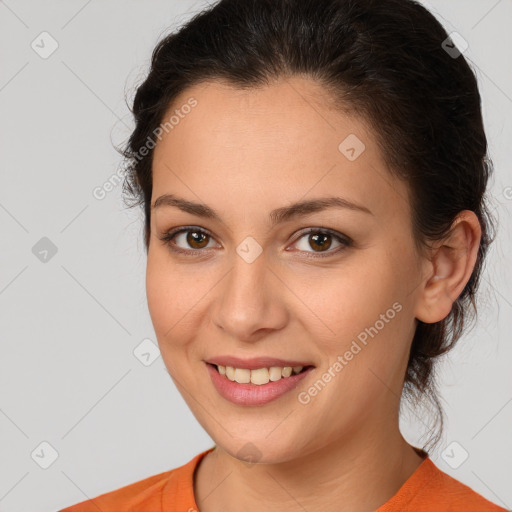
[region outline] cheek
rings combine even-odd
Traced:
[[[333,267],[321,272],[315,271],[314,279],[296,277],[294,290],[297,294],[310,309],[310,313],[305,317],[324,325],[326,334],[334,339],[354,334],[379,318],[379,314],[384,313],[398,298],[397,290],[391,270],[378,256],[367,253],[361,256],[355,256],[352,260],[340,263],[339,267]]]
[[[368,372],[369,365],[380,371],[386,373],[401,363],[409,342],[410,332],[410,315],[406,290],[403,284],[403,279],[408,279],[406,275],[397,273],[396,262],[387,258],[385,253],[369,252],[365,256],[344,266],[340,266],[339,270],[332,269],[316,282],[316,286],[303,282],[299,293],[307,298],[307,304],[314,315],[310,312],[303,319],[303,326],[314,334],[314,338],[326,359],[332,362],[339,356],[347,355],[353,370]]]
[[[181,340],[183,330],[191,325],[190,319],[194,318],[195,308],[200,304],[200,298],[204,293],[201,281],[197,276],[172,263],[164,251],[149,249],[146,273],[146,290],[149,312],[158,340],[160,344]]]

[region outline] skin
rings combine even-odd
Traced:
[[[218,213],[222,221],[203,218],[168,205],[152,210],[146,281],[148,305],[165,366],[198,421],[216,443],[216,449],[203,460],[195,474],[194,491],[200,512],[247,510],[291,511],[308,510],[365,512],[374,510],[391,498],[424,460],[402,436],[398,426],[399,404],[410,346],[418,319],[428,323],[444,319],[472,274],[481,233],[476,214],[466,210],[457,217],[449,237],[437,244],[428,255],[418,253],[413,238],[407,185],[390,175],[372,132],[363,120],[334,110],[322,87],[309,79],[294,77],[258,89],[240,90],[218,80],[188,88],[173,103],[170,112],[195,97],[198,105],[158,142],[154,151],[152,203],[164,193],[207,205]],[[245,358],[263,356],[309,361],[316,367],[293,391],[261,407],[235,405],[219,395],[211,382],[204,361],[223,354]],[[372,326],[397,302],[402,308],[307,405],[298,401],[299,392],[308,390],[366,328]],[[300,200],[337,196],[367,207],[373,214],[347,209],[331,208],[270,226],[269,211]],[[186,233],[176,236],[174,243],[194,255],[176,254],[159,238],[179,226],[192,226],[210,231],[205,240],[187,243]],[[324,251],[299,232],[309,228],[329,228],[354,240],[345,248],[332,236]],[[235,248],[250,235],[262,247],[262,253],[250,264],[238,255]],[[365,144],[365,150],[351,162],[337,147],[351,133]],[[251,443],[257,448],[257,464],[247,464],[239,453]]]

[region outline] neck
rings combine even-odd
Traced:
[[[247,464],[235,458],[218,446],[202,460],[196,471],[194,486],[196,501],[201,512],[214,512],[239,509],[245,510],[294,511],[301,509],[339,512],[340,508],[353,512],[365,512],[376,509],[391,498],[424,460],[404,439],[398,430],[398,421],[390,428],[374,421],[367,421],[367,428],[357,428],[351,433],[311,453],[305,454],[291,461],[274,464]]]

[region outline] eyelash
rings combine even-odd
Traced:
[[[312,233],[317,234],[330,235],[343,245],[334,250],[329,250],[322,252],[298,251],[307,253],[308,257],[319,258],[329,257],[340,252],[353,244],[353,240],[346,236],[325,228],[310,228],[300,234],[293,243],[295,244],[305,236]],[[173,252],[183,254],[190,257],[196,257],[200,255],[199,253],[206,251],[206,248],[200,249],[183,249],[176,246],[173,241],[176,236],[182,233],[193,232],[206,235],[213,239],[213,236],[206,230],[193,226],[186,226],[169,231],[159,238]]]

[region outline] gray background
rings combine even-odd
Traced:
[[[112,146],[128,137],[132,124],[124,99],[145,73],[153,47],[162,36],[200,10],[204,2],[145,0],[34,1],[8,0],[0,3],[0,125],[2,144],[0,202],[0,512],[53,511],[185,463],[214,443],[196,422],[166,372],[159,356],[147,367],[133,352],[145,338],[156,342],[147,309],[144,286],[145,260],[140,212],[126,210],[121,203],[121,186],[116,186],[101,201],[92,194],[119,170],[120,159]],[[500,505],[512,508],[512,412],[511,341],[512,291],[510,275],[512,188],[510,143],[512,135],[511,1],[425,1],[448,31],[458,31],[470,45],[465,54],[475,65],[483,99],[485,123],[496,173],[492,183],[493,208],[501,227],[492,250],[482,283],[478,324],[439,367],[440,388],[448,420],[442,442],[431,457],[440,468]],[[421,445],[427,426],[424,415],[406,414],[402,422],[403,433],[412,444]],[[30,46],[34,40],[41,52],[51,50],[51,40],[39,35],[46,30],[58,44],[58,49],[45,59]],[[449,466],[446,453],[459,460],[463,449],[470,455],[457,469]],[[59,456],[46,470],[40,466],[52,462],[51,448],[41,442],[49,443]],[[58,250],[52,254],[45,236]]]

